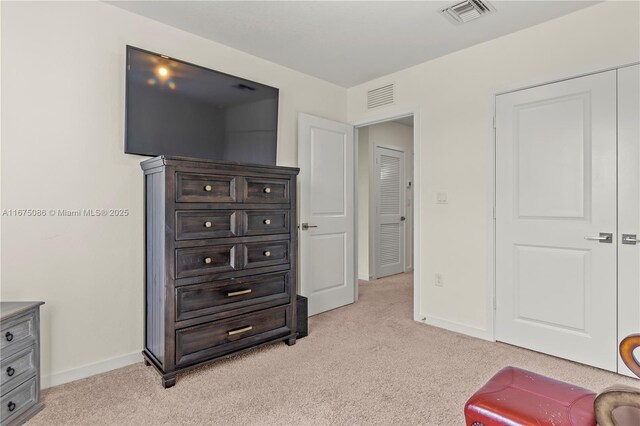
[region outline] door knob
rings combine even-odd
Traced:
[[[401,216],[400,220],[403,221],[405,221],[407,219],[403,216]]]
[[[319,227],[315,225],[310,225],[307,223],[302,223],[301,225],[301,229],[304,230],[308,230],[310,228],[315,228]]]
[[[601,243],[612,243],[612,233],[599,233],[599,236],[585,236],[584,239],[587,240],[599,241]]]
[[[640,240],[638,239],[636,234],[622,234],[622,244],[632,245],[636,245],[636,243],[640,243]]]

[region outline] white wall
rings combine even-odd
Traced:
[[[421,173],[420,192],[421,232],[416,243],[421,246],[420,271],[420,312],[428,322],[489,339],[493,337],[489,279],[490,201],[490,187],[493,102],[492,94],[505,89],[511,89],[640,60],[640,2],[605,2],[539,25],[448,55],[349,89],[348,94],[348,115],[351,122],[374,116],[415,108],[420,109],[420,157],[417,163]],[[388,82],[395,82],[397,86],[395,106],[366,113],[366,91]],[[436,191],[447,191],[449,204],[435,205]],[[444,287],[434,287],[434,273],[443,273]]]
[[[346,120],[346,90],[314,78],[100,2],[1,2],[2,94],[2,209],[35,208],[49,209],[104,208],[129,209],[128,217],[39,217],[2,218],[2,300],[44,300],[42,323],[42,368],[46,383],[55,384],[88,372],[96,372],[132,359],[143,347],[143,174],[138,164],[144,158],[123,154],[125,45],[129,44],[280,88],[280,108],[278,164],[295,166],[297,162],[296,119],[299,110],[340,121]],[[74,369],[97,363],[81,371]]]
[[[369,227],[373,221],[374,205],[375,159],[375,147],[379,146],[394,149],[404,150],[405,156],[405,177],[407,182],[413,179],[413,127],[395,122],[385,122],[363,127],[358,129],[358,255],[358,274],[360,278],[376,275],[371,262],[372,258],[371,253],[374,228]],[[412,207],[407,205],[405,214],[407,218],[405,244],[406,260],[410,261],[412,254],[411,246],[412,236]],[[411,200],[411,190],[407,190],[405,194],[405,200]],[[408,263],[405,262],[408,268],[412,268],[412,262]]]
[[[368,280],[371,275],[369,269],[369,226],[370,206],[369,202],[370,196],[370,189],[371,169],[370,164],[371,160],[368,127],[359,128],[357,133],[358,153],[358,177],[357,175],[358,195],[357,206],[358,216],[357,220],[358,228],[358,251],[357,255],[358,263],[358,275],[359,279]]]

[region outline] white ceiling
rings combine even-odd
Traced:
[[[392,120],[392,121],[411,127],[413,127],[413,116],[406,116],[408,117],[403,117],[398,119]]]
[[[440,10],[459,0],[447,1],[230,1],[108,1],[113,5],[201,36],[248,53],[345,87],[350,87],[423,62],[566,14],[597,3],[593,1],[491,1],[497,12],[462,25],[455,25],[440,14]]]

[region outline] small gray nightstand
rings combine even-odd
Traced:
[[[44,406],[39,402],[40,386],[40,346],[39,323],[39,307],[45,302],[0,302],[0,422],[3,426],[21,424],[41,410]]]

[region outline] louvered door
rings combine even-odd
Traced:
[[[404,194],[405,166],[404,152],[376,146],[376,206],[375,259],[375,268],[376,278],[404,272],[405,240]]]

